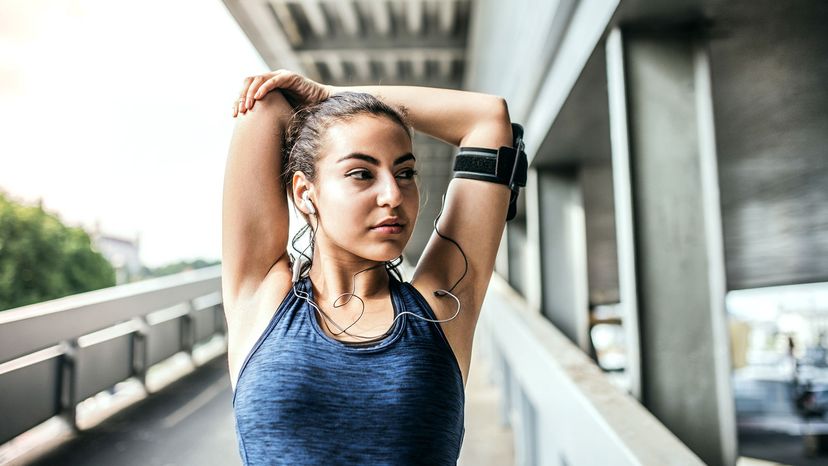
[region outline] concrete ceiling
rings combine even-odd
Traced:
[[[417,0],[223,0],[227,7],[271,69],[286,68],[299,71],[313,79],[334,85],[361,84],[415,84],[459,88],[464,70],[471,2],[467,0],[426,1]]]

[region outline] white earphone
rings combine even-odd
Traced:
[[[305,205],[311,215],[315,214],[317,212],[316,211],[312,203],[309,198],[309,192],[305,191],[302,196]]]

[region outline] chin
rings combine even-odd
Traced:
[[[377,262],[384,262],[394,260],[402,254],[407,243],[403,243],[402,246],[396,244],[388,243],[386,244],[375,248],[371,248],[370,252],[366,251],[366,254],[359,254],[365,258]]]

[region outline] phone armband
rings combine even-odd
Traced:
[[[498,149],[471,147],[460,147],[453,165],[453,178],[464,178],[490,182],[506,185],[512,191],[506,221],[512,220],[516,216],[517,203],[520,188],[525,187],[527,178],[528,162],[524,151],[523,132],[523,126],[512,122],[513,147],[502,146]]]

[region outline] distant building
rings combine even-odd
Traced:
[[[96,222],[94,230],[90,234],[94,248],[100,252],[112,265],[116,272],[116,284],[118,285],[131,282],[141,275],[143,265],[140,260],[139,254],[140,240],[140,234],[136,234],[134,239],[125,238],[107,234],[102,232],[100,226],[100,222]]]

